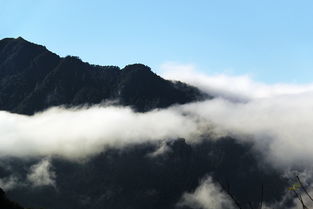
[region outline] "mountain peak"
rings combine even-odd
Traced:
[[[151,71],[151,68],[148,66],[140,63],[137,63],[133,64],[127,65],[121,70],[142,70]]]
[[[16,39],[18,40],[22,40],[27,41],[22,37],[20,36]]]
[[[13,44],[13,43],[18,44],[26,44],[36,46],[41,46],[39,45],[38,45],[27,40],[20,36],[16,38],[5,38],[1,40],[0,39],[0,43],[3,42]],[[43,47],[42,45],[41,47]]]
[[[17,41],[21,42],[32,43],[28,41],[27,40],[20,36],[16,38],[12,38],[13,41]]]

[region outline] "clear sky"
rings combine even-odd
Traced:
[[[150,66],[156,71],[162,63],[170,62],[194,64],[201,70],[210,73],[250,74],[257,80],[269,83],[283,82],[300,83],[313,82],[313,0],[307,0],[141,0],[0,0],[0,38],[21,36],[30,41],[44,45],[61,56],[76,55],[91,63],[105,65],[117,65],[121,67],[127,64],[140,62]]]

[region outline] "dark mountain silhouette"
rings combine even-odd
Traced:
[[[92,65],[82,61],[78,57],[70,56],[62,58],[46,49],[45,47],[31,43],[21,38],[14,39],[8,38],[0,41],[0,109],[23,114],[32,114],[52,106],[64,105],[66,106],[95,104],[110,100],[116,100],[117,104],[131,106],[138,111],[146,111],[155,108],[160,108],[167,107],[174,104],[182,104],[201,99],[207,97],[197,89],[180,82],[173,82],[165,80],[152,72],[149,67],[141,64],[137,64],[129,65],[122,69],[115,66],[102,66]]]
[[[52,209],[172,209],[176,208],[185,209],[191,209],[186,206],[177,205],[184,192],[193,192],[204,177],[211,176],[216,181],[229,185],[234,195],[242,205],[242,208],[256,208],[260,202],[260,187],[264,184],[264,202],[268,203],[281,200],[288,183],[281,173],[270,166],[259,162],[260,157],[251,144],[238,144],[234,139],[227,137],[212,141],[208,135],[201,143],[191,145],[186,143],[184,139],[169,139],[165,142],[169,151],[161,155],[152,156],[151,153],[158,149],[161,142],[138,144],[119,149],[112,148],[84,162],[75,162],[56,157],[51,158],[52,167],[56,174],[55,186],[48,185],[33,187],[27,183],[27,177],[30,167],[41,160],[37,158],[0,158],[0,179],[9,179],[13,175],[15,181],[21,182],[6,192],[9,198],[22,204],[26,207]],[[53,106],[72,106],[97,104],[107,101],[114,101],[119,105],[127,105],[132,107],[137,111],[146,111],[156,108],[162,108],[177,104],[182,104],[211,97],[202,93],[196,88],[180,82],[172,82],[164,79],[153,73],[149,67],[141,64],[128,65],[122,69],[115,66],[104,66],[92,65],[82,61],[77,57],[69,56],[62,58],[43,47],[29,42],[21,38],[14,39],[8,38],[0,41],[0,109],[21,114],[31,114]],[[18,205],[8,200],[0,189],[1,204],[11,204],[6,209],[21,209]]]

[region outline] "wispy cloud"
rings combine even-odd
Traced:
[[[227,194],[225,194],[222,190],[219,185],[217,185],[213,182],[211,177],[207,177],[207,178],[201,181],[199,186],[198,186],[194,192],[189,193],[185,193],[178,204],[178,206],[187,206],[194,209],[230,209],[235,208],[233,205],[232,201]]]
[[[50,159],[43,159],[43,160],[32,166],[31,165],[30,171],[27,175],[27,179],[31,184],[33,186],[56,186],[55,183],[56,174],[55,173],[52,169],[52,166],[49,160]]]
[[[0,179],[0,188],[1,188],[7,191],[11,190],[17,187],[22,186],[23,183],[19,180],[19,178],[13,175],[11,175],[11,176],[3,178]]]
[[[170,62],[161,65],[160,68],[163,77],[172,80],[177,80],[185,82],[195,86],[208,93],[215,96],[224,97],[233,99],[246,101],[247,100],[259,98],[266,98],[279,96],[286,95],[293,95],[303,93],[313,92],[313,83],[309,84],[290,84],[280,83],[271,85],[260,82],[255,81],[248,75],[240,75],[218,74],[208,75],[200,72],[195,65],[187,64],[181,64]]]
[[[6,169],[8,170],[6,171],[10,171],[11,175],[1,178],[0,179],[0,188],[4,189],[6,191],[12,190],[18,188],[28,187],[32,187],[49,186],[56,187],[56,183],[55,178],[56,178],[56,174],[51,163],[49,158],[45,158],[32,165],[26,170],[21,171],[17,172],[16,170],[11,170],[10,165],[10,163],[6,163],[1,166]]]

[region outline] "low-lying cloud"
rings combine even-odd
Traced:
[[[86,108],[77,108],[67,109],[60,107],[53,108],[33,116],[28,116],[9,113],[4,111],[0,112],[0,156],[13,156],[17,157],[34,156],[59,156],[70,159],[84,158],[94,155],[110,147],[121,148],[127,145],[145,142],[153,142],[171,138],[185,138],[188,143],[196,143],[209,135],[211,139],[229,135],[234,137],[240,141],[246,141],[253,142],[258,150],[265,155],[267,160],[277,166],[312,165],[313,161],[313,130],[311,126],[313,122],[313,84],[296,86],[287,84],[269,85],[256,82],[246,76],[241,77],[221,76],[209,76],[197,73],[188,66],[184,68],[169,66],[167,78],[175,78],[197,86],[208,93],[212,93],[217,96],[215,99],[183,105],[179,105],[164,109],[156,110],[145,113],[137,113],[127,107],[97,106]]]
[[[215,133],[229,135],[241,140],[254,142],[259,150],[263,152],[272,162],[289,165],[313,161],[313,135],[312,127],[313,121],[313,94],[304,94],[291,97],[287,96],[253,100],[247,103],[234,103],[223,99],[219,99],[186,105],[181,107],[185,112],[196,115],[213,124]]]
[[[313,161],[313,132],[311,126],[313,123],[313,83],[300,85],[290,84],[268,84],[257,82],[252,79],[247,75],[239,76],[231,76],[224,74],[214,75],[210,76],[196,71],[196,67],[192,65],[183,65],[172,63],[167,63],[161,66],[163,72],[163,77],[174,80],[179,80],[190,84],[196,86],[206,93],[216,96],[217,99],[187,105],[180,107],[186,111],[196,115],[213,124],[215,128],[215,132],[229,134],[241,140],[251,140],[257,144],[259,149],[268,157],[270,161],[285,165],[306,164]]]
[[[147,113],[137,113],[126,107],[107,107],[95,106],[90,108],[72,109],[65,109],[60,107],[51,109],[33,116],[26,116],[0,111],[0,134],[1,138],[0,147],[0,156],[15,156],[19,157],[28,156],[45,156],[56,155],[68,158],[74,158],[87,157],[100,152],[109,147],[122,147],[129,144],[139,143],[147,141],[152,141],[169,138],[191,137],[193,135],[200,133],[198,125],[194,120],[190,120],[179,112],[169,109],[152,111]]]

